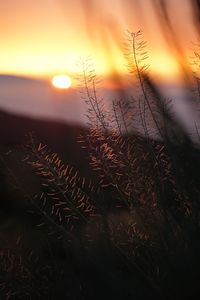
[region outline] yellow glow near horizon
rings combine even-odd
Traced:
[[[72,82],[69,76],[65,75],[57,75],[53,77],[52,80],[52,85],[57,88],[62,89],[67,89],[71,86]]]
[[[180,76],[181,70],[180,72],[180,67],[178,61],[174,58],[167,54],[161,55],[158,54],[157,56],[153,56],[152,59],[151,63],[152,67],[152,71],[161,78],[165,78],[169,79],[174,80],[179,76]]]

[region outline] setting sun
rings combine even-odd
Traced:
[[[66,75],[57,75],[53,77],[52,80],[52,85],[57,88],[64,89],[66,89],[70,87],[72,83],[70,77]]]

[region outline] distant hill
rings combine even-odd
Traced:
[[[21,193],[16,194],[15,183],[13,183],[7,168],[7,166],[19,181],[21,185],[25,187],[33,194],[37,193],[40,188],[40,182],[33,174],[32,170],[23,160],[26,155],[22,146],[27,139],[30,132],[34,133],[37,140],[43,144],[47,145],[47,148],[54,152],[58,153],[63,162],[72,166],[77,169],[86,176],[89,176],[91,171],[86,152],[81,147],[77,140],[80,135],[88,132],[85,128],[75,124],[68,124],[60,122],[32,119],[24,116],[14,115],[0,110],[0,153],[3,158],[6,165],[0,161],[0,212],[1,210],[1,206],[12,202],[12,204],[21,202]]]
[[[11,114],[0,110],[0,146],[2,150],[6,148],[6,151],[12,150],[18,148],[25,140],[30,132],[34,133],[38,140],[45,144],[54,151],[58,152],[61,155],[68,161],[74,162],[75,161],[80,165],[83,159],[84,153],[80,146],[77,142],[79,135],[87,131],[86,129],[76,124],[68,124],[60,122],[43,120],[30,118],[23,116]]]
[[[90,176],[92,172],[87,155],[87,150],[83,150],[77,141],[79,136],[82,134],[87,134],[87,129],[76,124],[68,124],[60,122],[35,119],[12,114],[0,110],[0,152],[3,156],[10,169],[13,170],[24,186],[30,185],[32,190],[37,189],[34,185],[33,170],[27,168],[26,163],[22,162],[26,155],[22,146],[26,140],[30,132],[34,133],[38,141],[46,145],[52,152],[56,152],[65,163],[75,167],[78,170],[85,176]],[[194,148],[191,144],[176,144],[171,145],[170,149],[174,154],[175,158],[182,161],[181,164],[186,164],[188,165],[183,167],[188,170],[183,175],[186,182],[188,173],[196,182],[200,163],[199,150]],[[0,165],[0,178],[2,172],[2,180],[5,181],[5,176],[8,176],[7,171],[2,169],[4,167]],[[143,144],[143,139],[139,142]]]

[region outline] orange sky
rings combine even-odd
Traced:
[[[132,31],[143,30],[145,38],[148,42],[148,47],[151,60],[151,70],[161,77],[174,78],[179,72],[179,66],[176,60],[176,56],[183,55],[182,48],[189,52],[192,42],[196,42],[197,35],[194,29],[191,10],[191,0],[168,0],[168,12],[170,17],[174,35],[178,46],[173,44],[173,40],[160,20],[154,6],[157,0],[74,0],[36,0],[32,1],[22,0],[8,0],[0,2],[0,73],[13,74],[40,77],[50,77],[54,74],[65,73],[72,75],[77,71],[76,63],[80,57],[90,55],[94,60],[97,73],[107,75],[114,72],[121,73],[125,71],[125,61],[123,55],[123,35],[127,28]]]

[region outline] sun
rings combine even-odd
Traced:
[[[67,89],[71,86],[72,82],[70,77],[66,75],[56,75],[52,78],[52,82],[51,80],[53,86],[60,89]]]

